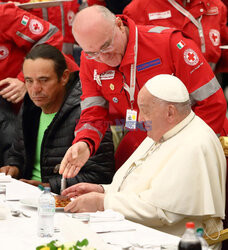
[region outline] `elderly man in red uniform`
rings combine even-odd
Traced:
[[[125,14],[134,20],[136,24],[151,25],[159,25],[167,27],[175,27],[179,29],[187,36],[191,38],[196,42],[204,56],[214,71],[228,72],[228,50],[222,49],[219,46],[228,44],[228,27],[226,26],[227,22],[227,11],[226,7],[221,0],[152,0],[154,1],[146,0],[141,1],[139,0],[134,0],[127,6],[126,6],[123,12]]]
[[[95,153],[107,128],[106,122],[109,118],[108,109],[108,103],[112,103],[119,113],[120,118],[126,118],[126,123],[129,128],[135,127],[136,119],[138,108],[136,101],[138,93],[147,80],[158,74],[166,74],[175,75],[183,81],[189,91],[192,102],[192,108],[196,114],[200,117],[217,133],[224,133],[223,129],[225,120],[226,110],[226,102],[221,88],[209,65],[204,58],[196,44],[191,40],[184,37],[177,29],[158,26],[136,26],[134,22],[126,16],[116,16],[104,7],[100,6],[93,6],[84,9],[77,14],[73,24],[73,34],[76,40],[84,51],[81,59],[80,76],[82,84],[82,100],[81,105],[82,111],[79,123],[76,127],[74,144],[68,150],[61,164],[60,173],[67,177],[75,176],[83,165],[88,159],[90,155]]]

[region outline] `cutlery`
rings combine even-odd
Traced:
[[[61,180],[61,182],[60,195],[65,188],[66,190],[66,178],[62,177]],[[53,172],[56,173],[58,173],[60,166],[60,164],[57,164],[54,168]]]
[[[11,210],[11,215],[15,217],[19,217],[21,214],[25,217],[30,218],[31,216],[27,214],[26,215],[23,211],[17,210]]]

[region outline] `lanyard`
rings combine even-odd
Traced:
[[[201,50],[204,54],[205,52],[205,40],[203,32],[203,30],[200,20],[201,22],[202,15],[198,22],[197,20],[196,20],[192,14],[180,5],[174,0],[168,0],[169,3],[180,12],[185,16],[197,27],[201,43]]]
[[[131,109],[133,109],[134,99],[135,88],[136,82],[136,67],[137,63],[138,45],[138,30],[136,26],[135,34],[135,38],[134,55],[134,62],[135,63],[131,64],[130,81],[130,87],[126,84],[124,84],[124,89],[129,93],[130,97]]]

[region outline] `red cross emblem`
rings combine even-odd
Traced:
[[[68,25],[71,26],[72,26],[73,19],[75,14],[74,12],[70,10],[67,14]]]
[[[218,30],[212,29],[209,31],[209,36],[211,41],[214,46],[218,46],[220,43],[220,32]]]
[[[195,59],[195,57],[193,53],[188,53],[187,56],[189,61],[194,61]]]
[[[0,60],[2,60],[6,58],[9,54],[9,50],[4,46],[1,46],[0,44]]]
[[[36,22],[33,26],[35,30],[39,29],[39,27],[37,23]]]
[[[199,61],[198,55],[197,54],[194,50],[190,49],[186,49],[184,52],[184,59],[187,64],[192,66],[196,65]]]
[[[29,22],[29,27],[30,31],[34,34],[41,34],[43,31],[43,27],[42,22],[41,24],[38,20],[34,19],[31,19],[30,24]]]

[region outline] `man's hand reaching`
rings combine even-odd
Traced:
[[[59,174],[62,174],[64,178],[71,178],[75,177],[83,166],[88,160],[90,156],[90,151],[88,146],[87,143],[83,142],[78,142],[74,144],[67,150],[67,151],[61,163],[59,171]]]

